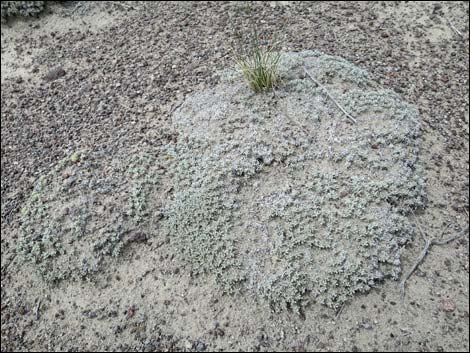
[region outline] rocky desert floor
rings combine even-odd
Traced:
[[[368,71],[381,84],[418,108],[423,126],[422,160],[427,184],[427,206],[414,216],[426,239],[445,240],[469,226],[469,2],[111,2],[89,2],[75,1],[52,5],[40,18],[13,20],[1,25],[1,351],[332,351],[469,351],[469,244],[468,233],[447,244],[432,246],[422,263],[407,282],[405,299],[401,301],[398,281],[386,281],[366,295],[357,295],[337,311],[312,304],[300,316],[290,312],[272,313],[268,304],[246,295],[224,295],[209,276],[192,277],[186,266],[172,256],[167,242],[158,238],[142,242],[138,238],[93,281],[63,281],[51,285],[35,273],[33,265],[20,261],[16,247],[21,237],[21,213],[38,179],[62,160],[81,150],[99,151],[106,155],[131,155],[139,150],[160,150],[177,139],[172,130],[171,115],[188,94],[218,84],[220,71],[234,66],[231,49],[239,33],[255,24],[262,35],[277,35],[285,51],[317,50],[343,58]],[[405,273],[412,267],[426,243],[422,237],[415,237],[403,253],[402,264]]]

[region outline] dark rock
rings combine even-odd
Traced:
[[[207,347],[205,343],[200,341],[197,341],[195,344],[195,350],[198,352],[202,352],[206,351]]]
[[[66,73],[62,66],[58,66],[50,70],[43,78],[44,80],[48,82],[56,80],[66,75]]]

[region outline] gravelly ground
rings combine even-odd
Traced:
[[[448,245],[434,248],[408,284],[405,304],[400,304],[397,283],[389,283],[367,295],[352,300],[339,315],[324,308],[311,308],[301,319],[288,313],[274,315],[265,307],[249,298],[222,297],[209,280],[189,278],[182,265],[172,261],[164,244],[154,244],[126,252],[126,261],[117,262],[115,272],[104,274],[99,284],[69,283],[49,287],[15,262],[15,243],[18,236],[19,213],[36,179],[59,160],[80,149],[126,152],[151,146],[158,148],[174,140],[169,122],[172,111],[188,93],[214,84],[219,79],[213,72],[231,65],[230,46],[236,39],[236,32],[256,23],[263,34],[279,33],[285,50],[315,49],[342,57],[371,72],[381,84],[394,90],[419,108],[424,124],[423,158],[428,182],[429,207],[416,217],[430,237],[445,238],[468,225],[469,44],[468,39],[468,2],[375,2],[255,3],[248,7],[241,3],[115,3],[103,4],[74,2],[70,7],[57,6],[40,19],[2,25],[1,167],[2,273],[2,350],[182,350],[446,350],[469,351],[468,278],[468,236]],[[404,267],[409,268],[422,248],[422,239],[416,239],[405,256]],[[60,64],[66,75],[55,80],[45,80],[44,75]],[[445,303],[456,304],[453,311],[445,312]]]

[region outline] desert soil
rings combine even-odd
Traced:
[[[468,234],[444,246],[434,246],[407,284],[405,300],[401,303],[398,282],[387,281],[367,295],[357,295],[339,311],[313,305],[300,316],[288,312],[272,313],[268,305],[249,296],[224,296],[208,277],[191,277],[185,266],[171,257],[165,242],[134,243],[94,282],[64,281],[54,286],[45,282],[29,266],[17,260],[16,245],[20,236],[20,212],[39,177],[49,171],[58,161],[82,149],[124,154],[172,143],[171,115],[187,94],[218,83],[217,70],[234,66],[230,50],[238,31],[245,31],[255,22],[262,34],[278,34],[285,51],[316,50],[342,57],[369,71],[383,86],[393,90],[419,109],[424,128],[422,159],[427,180],[428,206],[414,218],[428,238],[444,239],[468,227],[469,158],[469,2],[267,2],[248,5],[244,2],[68,2],[54,5],[38,19],[16,20],[1,25],[1,351],[83,350],[185,351],[311,351],[469,351],[469,247]],[[425,244],[418,236],[407,247],[402,261],[405,271],[411,267]]]

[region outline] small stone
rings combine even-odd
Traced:
[[[146,233],[140,232],[135,232],[129,236],[128,240],[129,244],[131,242],[138,242],[138,243],[142,242],[146,242],[148,239],[148,237]]]
[[[207,348],[206,344],[204,342],[198,341],[197,341],[195,346],[195,350],[198,352],[202,352],[206,350]]]
[[[367,330],[372,330],[373,328],[373,327],[370,323],[366,322],[364,322],[360,324],[360,327]]]
[[[452,299],[448,297],[444,298],[440,301],[440,310],[446,312],[451,312],[455,311],[456,307],[455,301]]]
[[[128,308],[126,312],[126,318],[131,318],[135,315],[136,311],[137,310],[135,306],[132,306]]]
[[[52,81],[56,80],[64,76],[65,76],[66,73],[62,66],[58,66],[58,67],[51,69],[43,78],[44,80],[49,82]]]

